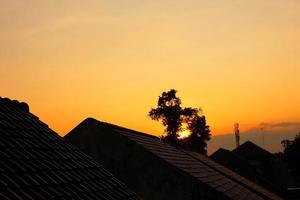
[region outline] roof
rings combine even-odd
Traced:
[[[104,129],[109,129],[110,135],[115,134],[121,135],[130,141],[132,141],[137,145],[148,151],[161,160],[194,178],[199,183],[204,187],[210,188],[215,193],[219,193],[225,196],[223,198],[234,199],[241,199],[250,200],[266,199],[279,200],[281,198],[261,187],[251,182],[231,171],[214,162],[208,158],[195,153],[193,153],[181,150],[159,140],[159,138],[150,135],[114,125],[102,122],[89,118],[81,123],[81,124],[64,137],[74,141],[74,137],[78,141],[81,135],[85,135],[92,134],[91,131],[96,130],[95,134],[101,134]],[[95,142],[95,140],[89,139],[84,139],[89,142]],[[79,141],[82,146],[84,141]],[[138,162],[142,161],[137,156]],[[145,157],[141,159],[149,159]],[[177,179],[181,179],[179,175]],[[94,128],[89,128],[94,125]],[[91,143],[87,144],[91,146]]]
[[[0,199],[42,199],[105,199],[109,200],[124,199],[132,200],[138,197],[122,183],[89,156],[83,153],[76,147],[67,142],[34,115],[29,112],[29,107],[26,103],[22,103],[5,98],[0,98],[0,195]]]
[[[241,156],[247,159],[255,158],[266,157],[273,157],[273,154],[272,154],[264,149],[253,143],[249,141],[247,141],[241,145],[232,151],[232,152]]]
[[[245,177],[249,178],[250,180],[254,180],[256,179],[256,175],[254,169],[248,164],[247,160],[242,157],[239,156],[226,149],[221,148],[219,149],[211,155],[208,157],[214,161],[242,175]]]
[[[227,168],[248,179],[265,188],[266,188],[274,193],[279,195],[282,196],[286,196],[285,186],[280,185],[283,184],[285,179],[279,179],[279,181],[276,180],[278,179],[271,179],[263,174],[250,164],[246,159],[241,156],[230,151],[222,148],[220,148],[209,157],[214,161]],[[279,173],[277,170],[273,173],[277,175],[276,176],[276,178],[280,178],[280,176],[282,176],[286,177],[286,173],[282,175],[283,172],[280,169]],[[273,169],[269,168],[267,168],[268,172],[273,170],[277,167],[273,167]],[[272,165],[276,165],[276,163],[272,162]],[[276,175],[271,175],[273,177]]]

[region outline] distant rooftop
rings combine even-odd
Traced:
[[[245,158],[250,158],[267,157],[272,157],[273,155],[273,154],[269,152],[255,144],[250,141],[247,141],[232,151],[234,153],[243,156]]]
[[[247,141],[235,149],[231,151],[221,148],[212,154],[210,158],[222,165],[230,169],[252,181],[262,186],[279,195],[283,196],[287,196],[286,187],[288,174],[285,166],[278,157],[267,151],[255,144],[249,141]]]

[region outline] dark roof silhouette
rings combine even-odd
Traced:
[[[76,147],[67,142],[53,131],[37,117],[29,112],[29,107],[26,103],[22,103],[5,98],[0,98],[0,200],[15,199],[32,199],[44,200],[55,199],[106,199],[110,200],[123,199],[133,200],[138,199],[134,193],[127,189],[125,185],[118,180],[111,174],[89,156],[83,153]]]
[[[254,158],[267,157],[273,157],[273,154],[272,154],[264,149],[253,143],[249,141],[247,141],[241,145],[232,151],[232,152],[241,156],[248,159]]]
[[[275,156],[257,145],[249,141],[247,141],[240,146],[235,149],[231,151],[221,148],[214,153],[210,157],[211,159],[228,168],[256,183],[281,196],[287,196],[286,185],[287,171],[284,164],[282,163],[280,159]]]
[[[210,159],[199,154],[174,148],[168,144],[163,142],[157,137],[118,126],[98,121],[89,117],[64,137],[69,140],[102,163],[108,169],[129,186],[140,196],[144,199],[243,199],[248,200],[269,199],[276,200],[281,198],[265,189],[253,183],[233,172],[223,167]]]
[[[256,174],[253,168],[248,164],[247,160],[242,157],[239,156],[228,150],[221,148],[219,149],[211,155],[209,157],[216,162],[236,172],[241,175],[250,179],[251,180],[255,180],[256,178]]]

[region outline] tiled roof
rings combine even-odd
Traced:
[[[188,174],[194,177],[200,182],[213,189],[216,193],[220,193],[230,199],[259,200],[259,199],[280,200],[281,198],[270,192],[245,179],[233,172],[223,167],[203,156],[178,149],[175,148],[159,140],[159,138],[135,131],[117,126],[101,122],[94,120],[94,123],[98,123],[99,126],[105,126],[110,128],[112,133],[117,133],[122,135],[140,145],[160,158]],[[73,137],[75,133],[71,132],[68,137]]]
[[[220,148],[221,149],[219,149],[211,155],[209,156],[211,160],[212,160],[226,167],[227,168],[231,169],[239,174],[243,175],[245,177],[249,178],[250,180],[254,180],[257,178],[256,175],[254,168],[250,165],[249,165],[247,160],[240,156],[235,154],[228,150]]]
[[[215,152],[211,155],[210,154],[210,159],[214,161],[220,165],[232,170],[238,174],[266,188],[274,193],[279,195],[281,196],[285,196],[286,194],[284,188],[280,185],[276,184],[274,181],[266,179],[262,174],[257,172],[254,167],[250,165],[246,159],[241,156],[230,151],[225,149],[220,148],[220,149]],[[277,172],[275,172],[278,177],[281,174]],[[281,180],[280,182],[283,184]],[[275,164],[277,163],[272,163]]]
[[[35,116],[29,112],[29,108],[27,104],[9,100],[0,97],[0,199],[6,200],[9,199],[37,199],[41,200],[56,199],[103,199],[107,200],[126,199],[131,200],[138,199],[134,193],[90,157],[83,153],[76,147],[67,142],[48,127]]]
[[[186,151],[188,154],[197,159],[201,162],[214,169],[225,176],[232,180],[236,182],[253,192],[262,196],[263,196],[268,199],[281,199],[276,195],[274,194],[262,187],[252,182],[236,173],[225,167],[210,159],[209,158],[202,155],[194,152]]]

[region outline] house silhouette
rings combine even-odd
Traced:
[[[285,166],[281,161],[281,160],[271,153],[262,148],[250,141],[247,141],[235,149],[231,151],[222,148],[213,153],[210,157],[211,159],[228,168],[262,186],[281,196],[287,196],[287,176],[288,178],[287,170]]]
[[[64,137],[70,141],[99,162],[117,177],[123,181],[143,199],[148,200],[182,199],[186,200],[203,199],[233,199],[256,200],[261,199],[278,200],[282,198],[246,179],[200,154],[193,152],[178,149],[163,142],[157,137],[143,133],[118,126],[88,118],[81,123]]]

